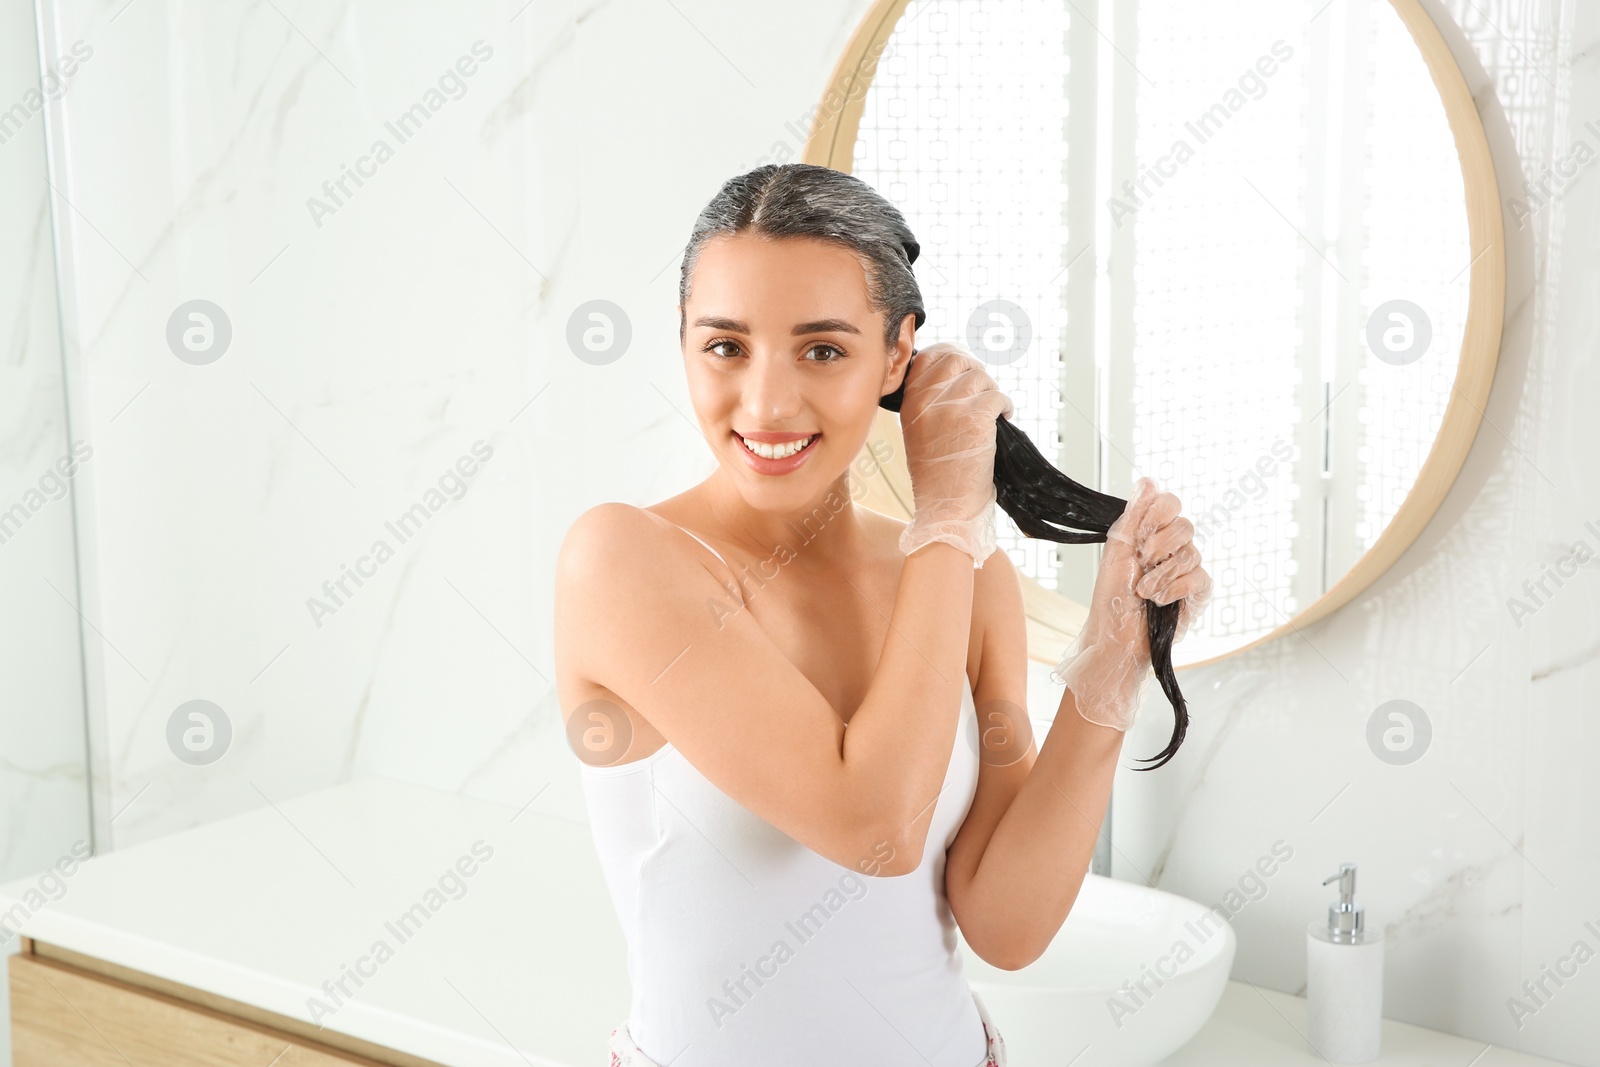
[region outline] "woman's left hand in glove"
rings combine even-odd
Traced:
[[[1200,565],[1200,555],[1193,543],[1193,523],[1179,514],[1182,505],[1172,493],[1158,493],[1152,479],[1140,478],[1123,513],[1109,528],[1086,623],[1059,663],[1054,677],[1072,690],[1080,715],[1092,722],[1125,731],[1134,724],[1151,663],[1144,599],[1161,605],[1183,600],[1176,637],[1182,637],[1211,596],[1211,578]]]
[[[1135,545],[1135,555],[1142,573],[1134,588],[1136,594],[1161,606],[1182,600],[1176,638],[1181,639],[1210,601],[1213,581],[1201,564],[1201,555],[1193,540],[1195,528],[1190,520],[1181,516],[1178,498],[1170,493],[1161,493],[1155,497],[1138,528],[1140,536]]]

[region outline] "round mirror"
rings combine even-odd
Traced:
[[[1348,601],[1394,561],[1436,510],[1475,434],[1499,349],[1505,265],[1497,191],[1477,110],[1441,35],[1415,0],[1259,0],[1219,6],[1168,0],[964,2],[881,0],[858,29],[818,110],[806,159],[859,175],[902,209],[923,247],[916,268],[929,315],[918,344],[957,339],[985,361],[1016,407],[1013,419],[1072,478],[1123,497],[1141,474],[1181,497],[1216,588],[1209,611],[1174,652],[1180,666],[1210,661],[1311,622]],[[1053,663],[1081,620],[1097,565],[1095,550],[1026,538],[1000,513],[1001,541],[1024,577],[1032,657]],[[892,456],[864,502],[909,518],[912,497],[894,417],[885,413],[876,430]]]

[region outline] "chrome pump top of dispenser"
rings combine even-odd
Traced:
[[[1337,873],[1323,880],[1324,886],[1336,880],[1339,884],[1339,900],[1329,904],[1327,933],[1330,940],[1337,943],[1359,944],[1366,940],[1364,929],[1364,906],[1354,903],[1356,864],[1343,863]]]

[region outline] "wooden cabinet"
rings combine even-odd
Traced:
[[[442,1067],[433,1062],[316,1028],[306,1023],[40,942],[24,939],[21,952],[9,958],[13,1067],[127,1067],[159,1064],[165,1067],[376,1067]]]

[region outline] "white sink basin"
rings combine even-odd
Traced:
[[[1237,940],[1231,925],[1208,907],[1163,891],[1089,873],[1065,923],[1044,955],[1025,968],[1009,972],[987,964],[961,939],[965,972],[1005,1040],[1010,1067],[1150,1067],[1183,1045],[1200,1030],[1217,1005],[1228,980]]]

